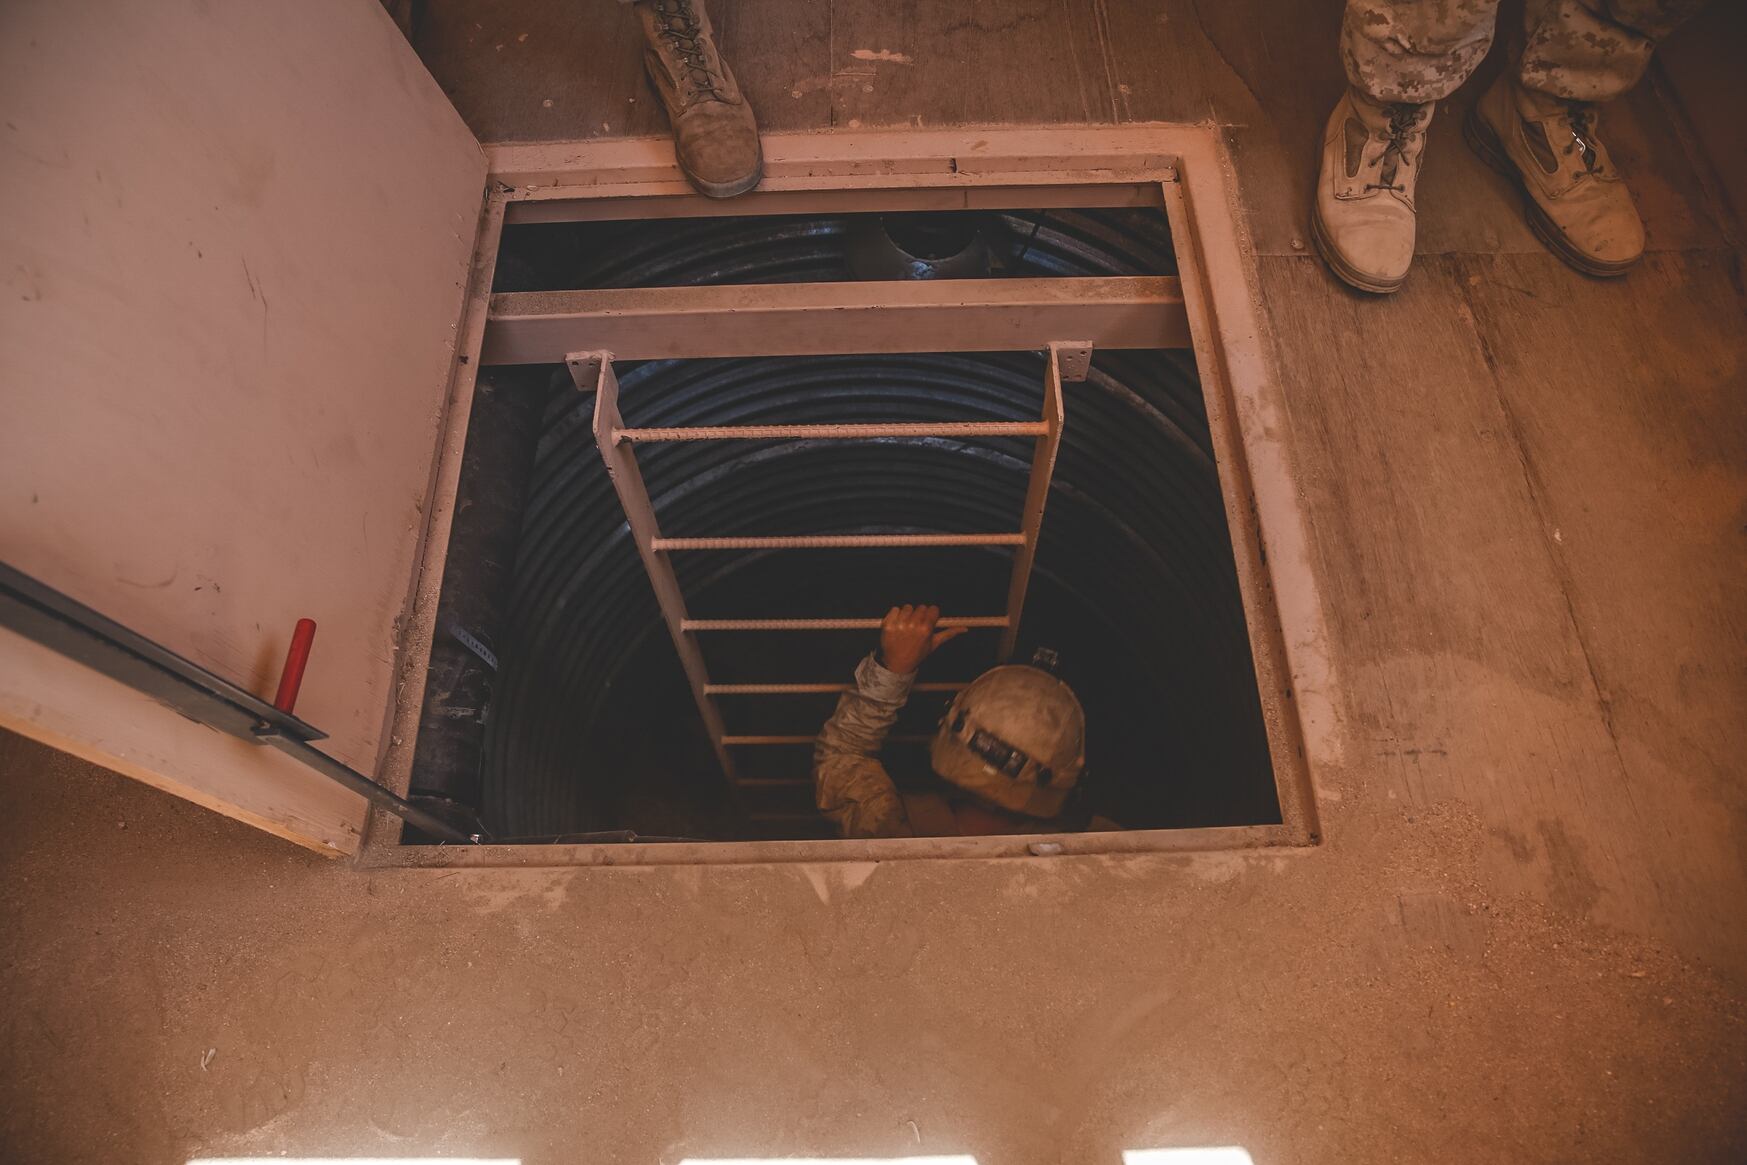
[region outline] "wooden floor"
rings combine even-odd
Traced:
[[[1217,122],[1228,127],[1260,255],[1306,254],[1309,198],[1323,124],[1344,83],[1334,45],[1341,15],[1338,0],[1007,0],[996,3],[949,3],[942,0],[715,0],[710,6],[724,51],[766,130],[998,123]],[[482,141],[529,141],[665,134],[665,116],[646,85],[633,21],[603,0],[429,0],[413,36],[422,57]],[[1421,193],[1421,253],[1545,253],[1515,209],[1514,195],[1460,142],[1460,115],[1498,69],[1497,53],[1436,118]],[[1723,245],[1717,219],[1651,85],[1645,85],[1608,112],[1608,141],[1638,195],[1654,249],[1686,251]]]
[[[1422,256],[1399,296],[1365,299],[1334,283],[1303,244],[1318,130],[1340,87],[1334,0],[710,0],[728,52],[767,128],[792,129],[985,122],[1215,121],[1227,129],[1314,543],[1337,724],[1311,760],[1326,843],[1289,852],[658,870],[358,870],[11,738],[0,739],[0,794],[15,808],[0,855],[1,991],[0,1158],[181,1163],[203,1156],[474,1156],[555,1162],[965,1153],[983,1164],[1117,1162],[1136,1148],[1242,1145],[1256,1165],[1747,1161],[1747,365],[1740,231],[1721,208],[1740,161],[1712,168],[1698,143],[1739,135],[1744,4],[1720,4],[1665,55],[1710,72],[1653,78],[1603,125],[1648,220],[1652,255],[1624,280],[1586,280],[1539,247],[1505,186],[1468,154],[1457,131],[1462,95],[1435,122],[1421,198]],[[414,42],[478,135],[519,141],[660,132],[627,12],[610,0],[428,0]]]

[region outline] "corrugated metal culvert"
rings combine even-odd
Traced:
[[[1020,644],[1055,646],[1088,711],[1091,785],[1099,810],[1131,827],[1250,823],[1279,820],[1263,725],[1207,424],[1188,352],[1097,352],[1089,381],[1068,386],[1067,422]],[[590,431],[591,398],[562,384],[546,407],[499,646],[500,669],[484,738],[484,817],[500,837],[612,828],[697,837],[749,836],[734,817]],[[649,488],[667,535],[1002,531],[1015,529],[1031,457],[1026,441],[936,440],[684,443],[638,450]],[[1044,358],[1030,352],[671,361],[618,365],[626,423],[636,426],[1035,418],[1040,406]],[[504,242],[499,289],[849,280],[879,266],[866,259],[869,215],[562,224],[512,228]],[[1010,550],[691,552],[675,559],[694,616],[877,615],[893,602],[937,602],[963,615],[1000,611]],[[928,255],[898,274],[1092,275],[1171,274],[1174,268],[1164,216],[1150,211],[1049,211],[894,224],[890,232],[918,253],[961,230],[986,254],[955,273]],[[844,680],[870,644],[868,635],[731,635],[706,639],[712,677],[721,680]],[[830,710],[829,698],[725,698],[730,732],[812,733]],[[995,633],[971,633],[930,661],[931,679],[969,678],[991,663]],[[806,748],[743,749],[742,776],[804,777]],[[807,812],[807,789],[762,790],[760,806]],[[918,696],[911,731],[928,731],[942,701]],[[921,756],[893,755],[897,775],[923,777]],[[803,816],[780,835],[818,836]]]

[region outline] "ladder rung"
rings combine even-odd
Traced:
[[[759,550],[798,549],[938,547],[977,546],[1023,546],[1026,536],[1021,532],[1008,533],[807,535],[797,536],[657,537],[651,540],[652,549],[659,551]]]
[[[795,745],[815,743],[817,737],[817,733],[808,735],[726,735],[721,738],[721,744],[733,746]],[[932,733],[919,735],[895,735],[887,737],[887,743],[919,743],[933,740]]]
[[[613,430],[615,441],[637,443],[725,440],[778,439],[847,439],[957,437],[1040,437],[1049,435],[1049,426],[1043,422],[982,422],[757,425],[623,428]]]
[[[755,821],[817,821],[823,824],[825,820],[818,810],[808,812],[802,811],[780,812],[753,812],[746,815],[749,819]]]
[[[844,630],[849,631],[878,630],[884,625],[882,618],[805,619],[688,619],[682,620],[681,630],[691,632],[824,631]],[[943,616],[936,623],[937,627],[1006,628],[1009,624],[1008,616],[952,617]]]
[[[707,683],[704,690],[707,695],[750,696],[805,694],[833,694],[854,690],[855,685],[848,683],[809,683],[729,684]],[[942,682],[938,683],[915,683],[911,690],[918,693],[933,692],[957,692],[968,686],[968,682]]]

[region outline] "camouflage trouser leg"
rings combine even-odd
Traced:
[[[1473,71],[1488,52],[1493,36],[1498,0],[1347,0],[1342,32],[1342,56],[1350,82],[1377,101],[1419,103],[1448,97]],[[1704,5],[1704,0],[1526,0],[1525,43],[1519,66],[1524,87],[1575,100],[1607,100],[1627,90],[1640,78],[1656,42]]]
[[[1340,45],[1348,77],[1354,87],[1378,101],[1421,103],[1446,98],[1474,71],[1491,46],[1498,0],[1347,0]]]
[[[1524,87],[1570,100],[1603,101],[1618,96],[1636,84],[1647,66],[1656,43],[1703,6],[1706,0],[1527,0],[1526,39],[1520,60],[1520,77]]]

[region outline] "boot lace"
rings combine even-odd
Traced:
[[[1418,123],[1420,107],[1413,104],[1397,103],[1389,105],[1388,143],[1381,158],[1380,182],[1366,183],[1364,190],[1386,190],[1405,192],[1406,183],[1397,181],[1399,168],[1410,138]]]
[[[678,61],[686,79],[699,96],[723,99],[724,76],[711,67],[700,22],[691,0],[654,0],[652,7],[659,20],[659,35],[671,48]]]
[[[1568,105],[1568,115],[1574,147],[1578,149],[1586,172],[1593,173],[1598,169],[1599,163],[1598,143],[1594,136],[1596,112],[1593,106],[1583,103],[1573,102]],[[1573,147],[1567,147],[1566,152],[1570,152]]]

